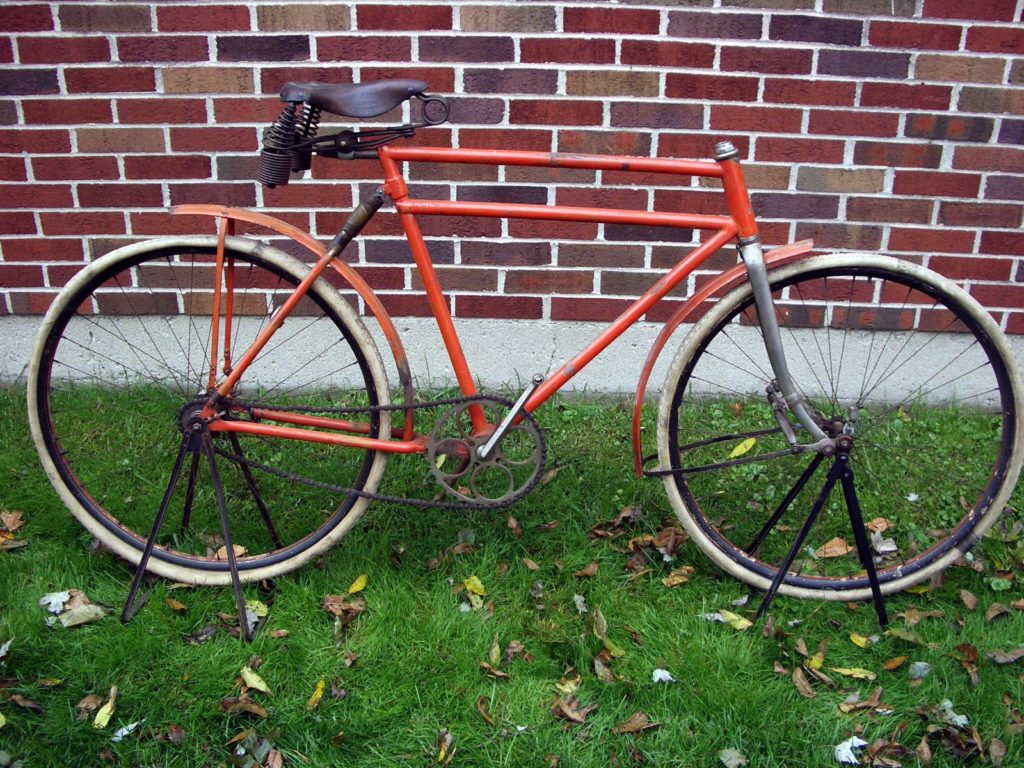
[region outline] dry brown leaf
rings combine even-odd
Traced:
[[[987,653],[988,658],[996,664],[1001,665],[1009,664],[1015,662],[1021,658],[1024,658],[1024,647],[1020,647],[1009,651],[998,650]]]
[[[633,714],[625,721],[616,725],[611,728],[612,734],[633,734],[660,727],[660,723],[650,721],[648,716],[642,711],[638,711]]]
[[[776,660],[774,663],[773,670],[776,674],[783,676],[787,676],[791,673],[782,665],[780,661]]]
[[[42,707],[32,700],[20,694],[13,694],[6,699],[22,708],[39,715],[45,714]]]
[[[518,520],[514,517],[510,516],[507,521],[507,527],[516,538],[523,536],[523,530]]]
[[[1009,609],[1006,605],[997,602],[990,605],[985,615],[985,622],[988,623],[999,617],[1009,613]]]
[[[7,531],[12,533],[22,527],[23,523],[22,515],[22,511],[18,510],[0,510],[0,520]]]
[[[687,583],[695,571],[694,566],[684,566],[675,569],[662,579],[662,583],[669,588],[673,588]]]
[[[534,561],[527,557],[523,557],[522,561],[525,567],[530,571],[535,571],[539,570],[539,565]]]
[[[506,673],[493,667],[492,665],[484,661],[480,661],[479,666],[488,676],[498,680],[507,680],[511,677]]]
[[[922,765],[926,766],[931,764],[932,760],[932,755],[930,747],[928,743],[928,736],[926,734],[922,736],[920,741],[915,750],[918,759]]]
[[[926,611],[922,612],[915,608],[911,608],[907,610],[899,613],[896,615],[903,618],[907,626],[914,626],[922,620],[926,618],[941,618],[944,614],[940,611]]]
[[[597,575],[599,566],[599,562],[595,560],[590,562],[587,566],[573,573],[574,577],[587,578],[591,578]]]
[[[228,559],[228,554],[226,545],[221,545],[215,552],[213,557],[216,560],[224,561]],[[235,558],[239,558],[243,557],[247,554],[247,550],[242,546],[234,543],[232,546]]]
[[[897,656],[883,663],[882,667],[887,671],[894,671],[907,662],[907,656]]]
[[[330,594],[324,596],[322,603],[322,608],[329,613],[342,619],[343,623],[348,624],[365,611],[366,607],[365,599],[360,597],[350,601],[345,600],[346,596]]]
[[[219,705],[220,711],[226,714],[236,714],[244,712],[252,714],[262,718],[269,717],[269,712],[245,695],[237,697],[228,697],[222,700]]]
[[[810,655],[805,641],[803,637],[801,637],[796,641],[795,648],[796,652],[804,658],[808,658]]]
[[[988,749],[989,758],[995,768],[1001,768],[1007,752],[1007,747],[999,738],[994,738],[990,741]]]
[[[550,521],[546,523],[536,525],[535,528],[536,530],[545,531],[552,530],[556,528],[560,525],[560,520],[556,519]]]
[[[802,668],[798,666],[793,670],[792,679],[794,684],[801,695],[807,698],[816,698],[816,693],[811,687]]]
[[[487,706],[487,698],[484,696],[480,696],[476,701],[476,709],[478,712],[488,725],[493,726],[495,725],[495,719],[489,714]]]
[[[597,708],[597,704],[593,703],[581,708],[577,699],[574,695],[564,698],[556,696],[552,709],[552,713],[557,718],[576,723],[582,724],[585,720],[587,715]]]
[[[843,556],[849,553],[851,549],[847,543],[840,537],[835,537],[824,544],[815,550],[815,555],[819,558],[834,558]]]
[[[865,523],[865,527],[870,531],[874,533],[882,533],[892,528],[893,526],[892,522],[882,516],[871,520]]]
[[[169,597],[165,599],[166,605],[173,611],[179,613],[183,613],[187,611],[187,607],[182,603],[174,598]]]
[[[977,597],[967,590],[961,590],[959,594],[960,598],[964,605],[968,610],[973,611],[977,608],[978,601]]]

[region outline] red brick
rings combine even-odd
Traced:
[[[672,190],[658,189],[655,194],[654,210],[707,214],[723,214],[728,210],[724,195],[719,191],[696,190],[692,189]]]
[[[715,130],[732,130],[745,128],[760,133],[801,133],[803,114],[801,110],[793,109],[750,106],[731,106],[714,104],[711,110],[710,127]]]
[[[613,102],[611,106],[611,125],[634,128],[660,128],[681,129],[685,128],[702,129],[704,124],[704,106],[699,104],[682,104],[659,101],[657,102],[629,102],[625,103]]]
[[[740,152],[740,157],[746,159],[750,157],[750,137],[746,134],[722,135],[711,136],[700,133],[671,133],[665,132],[659,137],[658,156],[665,157],[701,159],[714,156],[716,140],[730,140]]]
[[[748,47],[735,47],[723,46],[721,51],[720,66],[723,71],[738,71],[750,73],[779,74],[810,74],[814,55],[811,50],[804,49]]]
[[[862,106],[933,110],[944,111],[950,109],[952,90],[950,86],[940,85],[866,82],[863,86],[860,102]]]
[[[162,34],[150,36],[124,36],[116,38],[118,54],[120,62],[185,62],[200,61],[205,62],[209,60],[209,45],[205,36],[189,35],[170,35]]]
[[[130,91],[149,92],[155,90],[155,79],[154,70],[150,67],[117,66],[117,67],[83,68],[65,68],[65,79],[69,93],[118,93]]]
[[[0,130],[0,154],[20,154],[24,152],[36,154],[42,154],[69,153],[71,148],[69,133],[67,129],[28,129],[6,128]]]
[[[639,245],[587,243],[581,244],[571,244],[567,243],[559,245],[558,252],[558,265],[566,267],[587,267],[591,268],[610,267],[638,269],[644,267],[644,247]]]
[[[596,171],[580,169],[569,169],[545,167],[544,168],[530,167],[510,166],[505,168],[505,178],[507,182],[515,183],[544,184],[564,184],[568,183],[579,184],[595,184],[597,176]]]
[[[958,280],[972,279],[979,280],[1008,281],[1011,277],[1011,271],[1015,260],[1007,258],[972,258],[940,256],[929,259],[928,267],[951,279]]]
[[[49,31],[54,29],[54,13],[55,8],[52,3],[41,3],[37,4],[25,4],[5,5],[0,16],[0,31],[7,32],[32,32]]]
[[[116,104],[119,124],[171,124],[194,123],[207,124],[207,118],[205,104],[193,98],[158,97],[160,98],[135,98],[117,99]]]
[[[571,129],[561,129],[558,134],[558,152],[648,157],[650,150],[650,133],[646,131],[610,131]]]
[[[455,303],[455,316],[464,317],[527,319],[540,319],[542,310],[542,300],[538,297],[516,296],[496,296],[458,295],[454,297]]]
[[[666,96],[673,98],[692,99],[704,101],[737,101],[752,102],[757,100],[758,90],[758,78],[716,75],[700,75],[668,73],[666,83]]]
[[[393,317],[431,317],[432,313],[425,295],[393,294],[379,293],[378,296],[388,313]],[[368,314],[368,311],[364,310],[364,314]]]
[[[105,37],[91,36],[69,37],[33,37],[18,37],[19,59],[22,64],[61,64],[91,62],[109,62],[111,58],[110,45]]]
[[[13,209],[68,208],[73,206],[70,184],[33,184],[0,184],[0,207],[7,209]]]
[[[108,128],[76,128],[77,147],[79,152],[95,154],[147,152],[166,152],[163,128],[110,127]]]
[[[432,67],[401,67],[396,65],[378,67],[364,66],[360,68],[363,81],[387,79],[415,79],[428,83],[430,92],[441,93],[452,93],[455,89],[455,77],[453,68],[440,66]]]
[[[648,210],[648,192],[643,189],[633,189],[601,187],[593,188],[562,187],[557,189],[555,200],[556,204],[568,206],[633,210]]]
[[[392,5],[359,5],[356,10],[358,30],[398,31],[403,30],[446,30],[452,28],[452,10],[450,6],[435,6],[417,5],[396,7]]]
[[[268,124],[274,121],[280,112],[282,107],[280,100],[276,98],[263,98],[251,96],[238,98],[218,98],[213,101],[214,113],[213,122],[219,125],[230,123],[249,123]],[[181,105],[182,119],[166,118],[167,122],[205,122],[205,114],[196,110],[196,105],[194,101],[187,101]],[[184,110],[191,103],[191,115],[193,119],[189,120]]]
[[[566,7],[563,12],[563,23],[565,32],[577,33],[607,34],[611,32],[621,36],[641,34],[653,35],[659,33],[660,13],[656,10],[647,10],[620,8],[586,8]]]
[[[951,173],[924,171],[897,170],[893,185],[893,193],[900,195],[919,195],[933,197],[976,197],[980,189],[981,174]]]
[[[1020,256],[1024,251],[1024,232],[1012,232],[982,231],[979,252],[987,254]]]
[[[815,109],[810,112],[808,127],[808,133],[844,136],[896,137],[899,127],[899,115],[891,112],[873,112],[862,110],[852,111]]]
[[[925,0],[923,12],[925,17],[952,19],[961,19],[975,21],[1016,21],[1014,17],[1016,6],[1016,0],[988,0],[978,3],[966,4],[957,0]]]
[[[116,158],[112,156],[98,156],[76,155],[72,157],[53,157],[37,156],[31,159],[35,179],[43,181],[50,180],[77,180],[81,179],[100,180],[110,180],[117,179],[119,175],[118,167]]]
[[[420,36],[419,43],[419,60],[425,62],[463,62],[473,64],[489,62],[513,62],[515,55],[515,49],[512,39],[504,36],[492,37],[472,36],[442,37]]]
[[[256,131],[248,128],[223,128],[211,127],[181,128],[173,127],[170,131],[171,149],[176,152],[183,151],[202,151],[207,152],[221,150],[255,150],[258,146]]]
[[[970,294],[983,306],[990,310],[995,307],[1018,308],[1024,307],[1024,285],[989,284],[975,283],[969,289]]]
[[[0,264],[0,284],[6,288],[31,288],[43,286],[42,267],[34,265],[16,265]]]
[[[856,84],[852,82],[820,80],[766,78],[764,88],[764,101],[769,102],[808,105],[841,106],[853,106],[856,93]]]
[[[598,101],[586,101],[574,99],[570,101],[553,99],[543,100],[514,99],[509,102],[509,122],[515,124],[570,125],[600,125],[603,119],[603,104]]]
[[[854,151],[854,163],[860,165],[869,165],[920,168],[938,168],[942,157],[942,148],[936,144],[904,144],[889,142],[857,141]]]
[[[520,41],[520,55],[522,63],[560,63],[583,64],[613,64],[615,60],[615,43],[612,39],[592,38],[541,38],[537,39],[525,38]]]
[[[151,30],[150,7],[142,4],[126,4],[91,3],[87,4],[62,4],[57,8],[62,31],[91,32],[146,32]]]
[[[48,292],[19,292],[10,295],[13,314],[40,315],[45,314],[57,294],[56,291]]]
[[[123,213],[117,212],[100,212],[91,210],[76,212],[56,212],[39,214],[43,235],[97,235],[122,234],[126,233]]]
[[[632,302],[626,299],[560,297],[556,296],[551,298],[551,320],[580,321],[598,321],[609,322],[615,319],[628,309]]]
[[[550,265],[552,260],[550,243],[544,242],[511,241],[507,242],[483,242],[466,240],[461,245],[461,264],[475,266],[492,266],[509,267]],[[437,262],[437,257],[431,249],[432,258]]]
[[[125,157],[125,178],[132,180],[153,179],[173,179],[184,178],[197,179],[208,178],[211,174],[210,158],[205,155],[189,155],[175,154],[172,159],[165,155],[138,155]]]
[[[985,203],[971,203],[942,201],[939,210],[939,222],[945,225],[956,226],[1007,228],[1016,228],[1021,226],[1023,206],[1015,204]]]
[[[13,63],[14,59],[14,47],[11,38],[6,37],[4,38],[0,38],[0,63]]]
[[[851,197],[847,202],[847,217],[852,220],[857,221],[903,223],[929,223],[932,215],[932,202],[928,200],[922,200],[910,198]]]
[[[715,49],[713,45],[700,43],[690,43],[655,40],[643,40],[624,38],[621,43],[621,64],[628,66],[650,66],[667,67],[710,68],[714,66]]]
[[[781,162],[823,164],[842,164],[844,156],[844,142],[820,139],[769,137],[758,139],[755,151],[755,160],[762,162]]]
[[[263,67],[259,72],[259,84],[257,89],[258,93],[278,95],[284,83],[291,81],[308,81],[332,84],[343,84],[352,82],[352,70],[348,67],[341,67],[329,64],[322,66],[303,65],[281,66],[271,66]],[[232,92],[248,93],[250,89],[232,89]],[[376,77],[368,79],[381,79]]]
[[[196,217],[173,215],[167,212],[151,213],[144,213],[132,212],[129,217],[132,231],[135,235],[156,236],[179,234],[195,234],[197,227]]]
[[[27,180],[26,164],[26,158],[18,157],[0,157],[0,179],[7,181],[23,181]]]
[[[37,234],[35,219],[34,214],[30,212],[0,212],[0,232],[10,235],[25,234]]]
[[[976,235],[974,231],[945,228],[926,228],[892,227],[890,234],[888,246],[890,250],[897,251],[955,253],[972,253],[974,249],[974,243]]]
[[[263,189],[264,203],[267,207],[299,208],[350,208],[353,204],[351,188],[347,185],[320,183],[292,183],[285,186],[280,186],[274,189]]]
[[[1012,313],[1007,313],[1008,317],[1005,328],[1007,334],[1020,334],[1024,333],[1024,313],[1018,312],[1010,312]]]
[[[962,146],[955,149],[953,159],[953,168],[963,170],[991,171],[995,169],[1005,172],[1016,173],[1024,173],[1024,149],[1005,147],[974,147]]]
[[[169,184],[170,201],[172,205],[180,205],[192,203],[212,203],[237,207],[251,207],[256,205],[255,187],[251,182],[241,183],[222,182],[214,183],[206,181],[192,184]]]
[[[685,38],[740,39],[756,40],[761,37],[763,15],[748,13],[734,13],[694,11],[669,11],[668,36]]]
[[[51,261],[58,257],[62,261],[82,261],[84,257],[81,238],[46,239],[5,239],[0,242],[5,261],[12,262],[37,261]]]
[[[467,69],[463,73],[464,91],[468,93],[505,94],[553,94],[557,91],[558,73],[552,69]]]
[[[498,280],[498,271],[494,269],[484,269],[453,266],[439,266],[436,270],[441,287],[445,293],[458,292],[493,292],[497,290]],[[423,282],[418,270],[414,270],[412,276],[412,290],[417,291],[423,291]],[[401,288],[403,284],[399,283],[395,288]],[[395,270],[402,274],[404,270]]]
[[[959,48],[963,27],[955,25],[882,20],[876,19],[871,21],[869,29],[869,42],[871,46],[903,49],[932,50],[948,50],[953,51]]]
[[[597,235],[598,225],[592,223],[549,221],[517,220],[510,220],[508,226],[510,237],[535,238],[554,240],[594,240]]]
[[[459,133],[461,146],[485,149],[507,149],[512,146],[517,149],[551,151],[552,132],[548,130],[528,129],[461,129]]]
[[[317,36],[317,60],[322,61],[341,61],[350,62],[363,60],[374,61],[394,61],[405,62],[411,60],[411,37],[367,35],[361,32],[348,35]]]
[[[812,222],[806,223],[798,222],[793,240],[813,239],[816,247],[843,250],[875,250],[880,247],[883,229],[879,226],[873,226],[857,223],[846,223],[838,224],[826,222]],[[786,232],[778,242],[790,239]],[[761,237],[767,239],[762,226]]]
[[[473,218],[453,216],[424,216],[419,219],[420,228],[425,236],[444,237],[499,237],[501,233],[501,220],[494,218]]]
[[[1019,25],[1011,27],[1007,26],[993,27],[971,26],[968,31],[966,45],[968,50],[980,52],[1018,54],[1024,53],[1024,33]]]
[[[88,123],[110,123],[113,118],[109,99],[78,99],[65,97],[58,100],[53,99],[39,100],[23,100],[23,107],[26,124],[68,124],[72,125]]]
[[[100,208],[123,207],[139,208],[164,206],[163,193],[160,184],[134,184],[130,183],[106,184],[83,183],[78,185],[78,195],[80,204],[85,207]]]
[[[203,7],[201,13],[197,13],[196,5],[178,6],[173,5],[157,6],[157,26],[160,31],[185,32],[248,31],[251,27],[249,8],[244,5],[233,5],[211,4]]]

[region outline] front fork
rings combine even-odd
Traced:
[[[746,268],[753,291],[756,309],[768,358],[775,376],[776,394],[801,425],[812,437],[815,443],[804,448],[804,450],[815,450],[827,455],[835,454],[835,441],[826,434],[814,418],[795,385],[786,360],[774,303],[771,294],[767,271],[759,238],[755,236],[739,239],[739,251]],[[773,408],[780,425],[790,445],[796,447],[796,437],[786,415],[779,408]]]

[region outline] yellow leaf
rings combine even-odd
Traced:
[[[489,649],[488,658],[492,665],[497,665],[500,661],[501,651],[497,634],[495,634],[492,644]]]
[[[667,587],[671,588],[682,585],[688,582],[689,578],[695,570],[693,566],[683,566],[674,570],[667,576],[662,579],[663,584]]]
[[[725,623],[734,629],[742,631],[752,626],[753,622],[733,612],[723,609],[718,612],[722,617]]]
[[[253,599],[244,601],[246,609],[258,618],[263,618],[267,616],[269,612],[268,606],[260,600]]]
[[[866,680],[876,680],[876,674],[868,670],[861,668],[839,668],[829,667],[830,671],[849,677]]]
[[[107,703],[100,708],[95,716],[93,724],[95,728],[100,729],[105,728],[108,724],[114,710],[117,693],[117,688],[115,686],[110,689],[110,697]]]
[[[602,640],[604,647],[613,658],[620,658],[625,656],[625,651],[608,638],[604,637]]]
[[[855,633],[850,634],[850,639],[852,643],[861,648],[867,648],[871,643],[871,638]]]
[[[750,451],[756,443],[756,439],[752,437],[746,439],[741,442],[730,452],[729,457],[730,459],[742,456]]]
[[[887,671],[893,671],[903,665],[907,660],[907,656],[897,656],[883,663],[883,668]]]
[[[258,690],[270,694],[271,691],[262,677],[248,666],[244,666],[241,670],[240,674],[245,684],[248,688]]]
[[[1,729],[5,726],[7,721],[3,714],[4,713],[0,713],[0,729]]]
[[[926,594],[929,590],[929,585],[926,583],[922,583],[907,588],[905,591],[911,594]]]
[[[476,595],[483,596],[487,594],[486,589],[480,579],[476,575],[471,575],[465,579],[464,584],[465,588]]]
[[[182,603],[174,598],[168,597],[165,601],[167,606],[173,611],[181,613],[186,611],[187,607]]]
[[[306,707],[307,711],[314,711],[319,705],[325,689],[325,679],[320,679],[316,685],[315,689],[307,703]]]
[[[368,578],[367,574],[363,573],[358,576],[348,589],[348,594],[354,594],[363,590],[366,586]]]

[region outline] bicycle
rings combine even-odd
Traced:
[[[327,247],[303,231],[262,213],[212,205],[181,205],[173,213],[217,218],[218,234],[168,237],[127,245],[88,265],[60,292],[43,321],[30,368],[28,402],[32,435],[49,478],[67,507],[102,543],[137,567],[123,617],[130,618],[144,571],[191,583],[233,584],[239,615],[244,615],[240,582],[280,576],[324,552],[353,526],[371,501],[383,499],[424,507],[503,507],[525,496],[542,476],[547,446],[533,412],[707,259],[735,240],[741,260],[696,291],[667,321],[642,368],[633,413],[634,471],[663,479],[671,506],[695,544],[725,571],[767,592],[760,610],[778,593],[839,600],[873,599],[884,624],[882,597],[928,579],[962,555],[999,518],[1021,470],[1022,454],[1021,378],[1006,339],[987,312],[960,287],[923,267],[870,253],[812,256],[809,240],[763,252],[736,148],[719,142],[713,161],[399,145],[396,141],[449,119],[448,104],[419,81],[395,80],[351,85],[288,83],[280,93],[285,106],[265,135],[257,179],[268,186],[288,183],[291,173],[309,169],[312,157],[379,160],[384,182],[362,200]],[[550,376],[537,376],[515,401],[478,392],[416,217],[431,215],[598,222],[699,229],[709,234],[579,353]],[[401,163],[458,163],[638,171],[715,179],[722,187],[727,215],[410,198]],[[461,392],[448,400],[418,402],[400,336],[380,299],[352,266],[338,257],[389,196],[393,200]],[[444,499],[395,498],[376,492],[389,454],[421,454]],[[669,367],[657,414],[657,454],[642,455],[641,407],[653,364],[682,323],[694,323]],[[318,135],[323,112],[357,119],[382,115],[407,102],[420,105],[420,121],[383,128]],[[399,379],[400,402],[393,402],[382,356],[358,314],[336,288],[353,291],[382,330]],[[840,536],[852,526],[858,558],[818,558],[804,545],[813,526],[819,540]],[[313,266],[259,241],[234,234],[239,223],[286,237],[314,255]],[[941,451],[940,430],[955,431],[962,452],[955,467]],[[429,433],[415,426],[428,411],[436,412]],[[85,422],[76,415],[88,407],[100,415]],[[168,533],[163,523],[172,512],[178,526]]]

